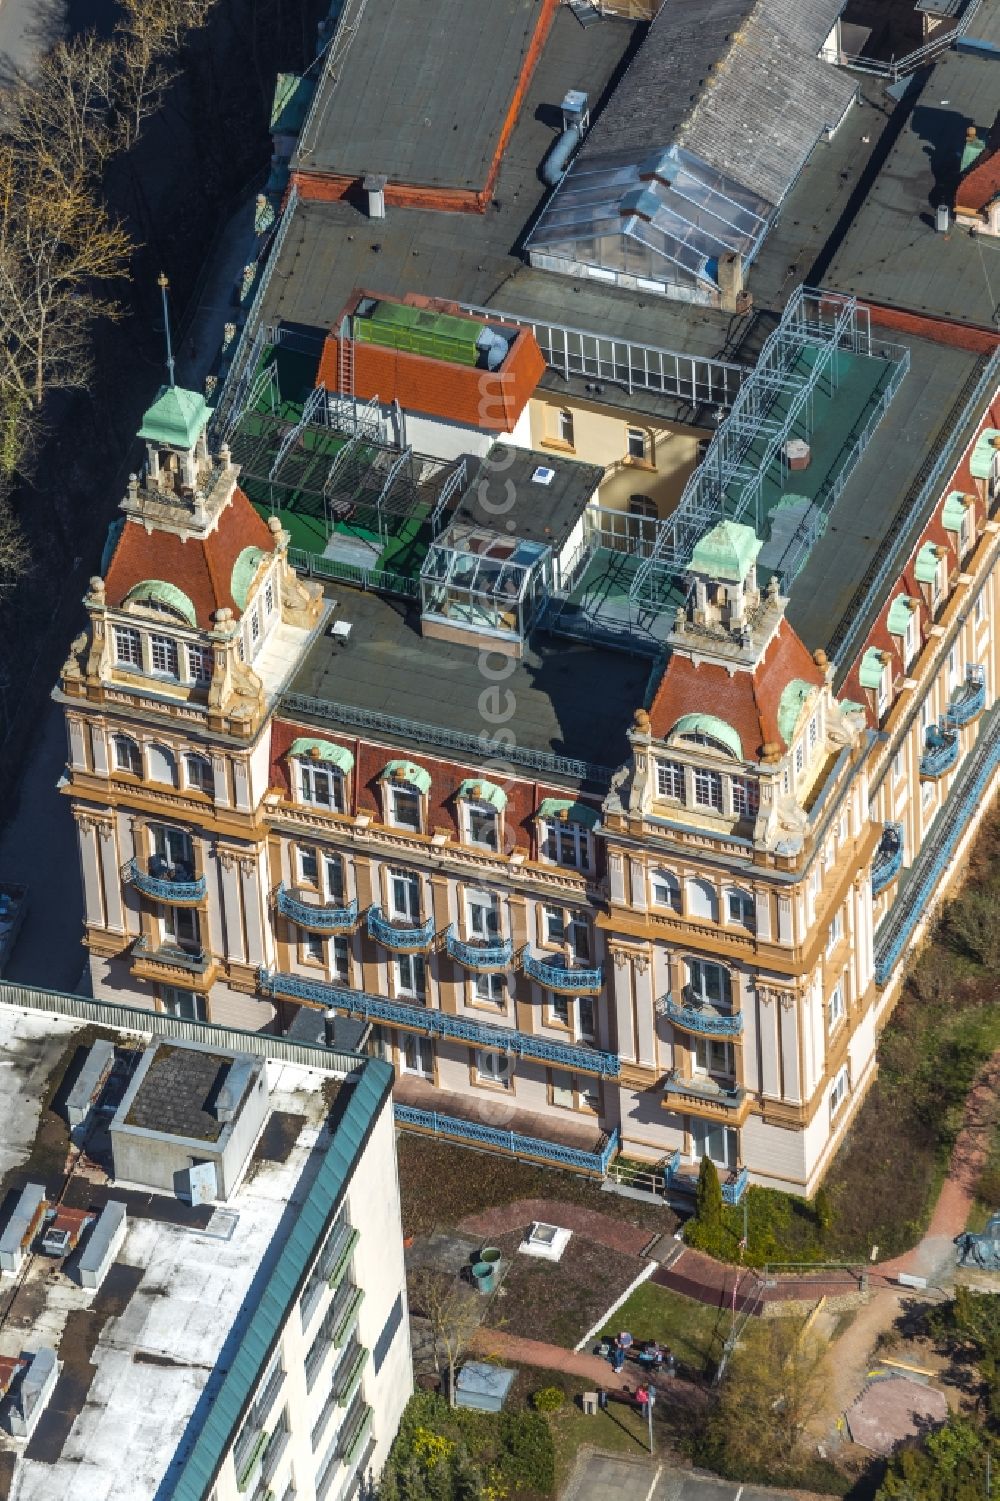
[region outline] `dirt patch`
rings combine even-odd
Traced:
[[[596,1182],[576,1174],[519,1162],[511,1158],[480,1153],[413,1134],[403,1133],[397,1138],[404,1235],[420,1235],[439,1227],[454,1226],[485,1211],[521,1201],[536,1200],[578,1205],[648,1232],[648,1240],[657,1234],[672,1233],[680,1221],[666,1206],[645,1203],[605,1193]]]
[[[484,1239],[527,1228],[533,1221],[551,1223],[587,1236],[590,1240],[627,1255],[640,1256],[648,1247],[653,1239],[647,1229],[625,1223],[608,1215],[580,1205],[554,1199],[525,1199],[465,1218],[458,1228]]]
[[[491,1301],[484,1323],[507,1333],[571,1349],[639,1275],[645,1265],[638,1257],[626,1255],[574,1233],[558,1264],[518,1253],[520,1231],[497,1237],[497,1245],[510,1262],[496,1297]]]
[[[253,1155],[252,1165],[264,1163],[286,1163],[305,1122],[305,1117],[299,1114],[281,1111],[272,1111],[262,1132]]]

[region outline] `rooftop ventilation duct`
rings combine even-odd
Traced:
[[[386,217],[385,199],[384,192],[388,180],[385,175],[377,174],[365,174],[362,185],[368,196],[368,209],[369,217],[374,220],[380,220]]]
[[[237,1115],[240,1105],[248,1087],[253,1069],[253,1059],[237,1059],[229,1068],[225,1078],[219,1089],[216,1101],[216,1119],[225,1123],[233,1121]]]

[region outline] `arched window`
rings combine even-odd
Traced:
[[[125,734],[117,734],[112,737],[112,745],[114,769],[126,772],[137,777],[142,777],[142,759],[139,747],[135,741]]]
[[[185,757],[185,773],[186,785],[190,788],[209,795],[214,795],[214,774],[211,762],[205,757],[198,755],[190,754]]]
[[[629,515],[657,520],[658,514],[656,502],[650,497],[639,494],[629,495],[628,507]]]
[[[166,747],[154,744],[148,748],[148,774],[151,781],[177,787],[177,765],[173,753]]]
[[[716,890],[708,881],[698,878],[693,878],[687,883],[687,900],[688,914],[693,917],[710,920],[714,922],[718,921],[718,899]]]

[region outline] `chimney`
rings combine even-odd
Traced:
[[[742,258],[737,252],[720,256],[718,263],[718,277],[721,295],[721,309],[727,312],[736,312],[742,310],[737,306],[743,295],[743,265]]]
[[[362,185],[368,196],[368,209],[369,217],[374,220],[380,220],[386,218],[384,190],[387,184],[387,177],[379,174],[365,174]]]

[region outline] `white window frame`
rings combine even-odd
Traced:
[[[843,938],[844,929],[842,908],[838,908],[836,912],[832,914],[828,929],[825,947],[825,952],[828,956]]]
[[[554,907],[546,904],[541,908],[543,940],[547,945],[562,948],[566,940],[568,929],[567,913],[560,907]]]
[[[560,409],[557,417],[559,440],[569,447],[575,447],[575,425],[574,414],[567,409]]]
[[[421,921],[422,905],[421,879],[416,873],[403,870],[390,870],[388,874],[388,891],[390,917],[417,925]]]
[[[657,758],[655,763],[656,769],[656,777],[657,797],[684,803],[686,799],[686,777],[684,764],[667,758]]]
[[[880,717],[887,709],[891,701],[892,675],[890,662],[883,663],[877,690],[877,712]]]
[[[214,668],[214,654],[212,648],[198,644],[186,643],[185,650],[188,678],[191,683],[202,686],[207,685],[211,682]]]
[[[115,655],[115,665],[125,667],[132,667],[140,671],[143,667],[142,638],[140,631],[134,627],[115,624],[113,628]]]
[[[400,1073],[429,1080],[434,1080],[434,1049],[431,1039],[418,1033],[403,1031],[399,1052],[400,1056]]]
[[[720,1039],[696,1037],[692,1057],[692,1070],[695,1075],[703,1077],[720,1077],[728,1079],[735,1079],[735,1048],[732,1042]]]
[[[388,821],[391,826],[412,833],[423,833],[424,820],[423,797],[419,789],[411,783],[404,782],[397,784],[389,784],[387,788]],[[400,815],[400,806],[407,808],[415,807],[416,821]]]
[[[319,964],[326,968],[326,955],[324,935],[305,929],[300,929],[300,940],[301,956],[304,962]]]
[[[151,633],[149,637],[151,674],[165,680],[177,681],[179,677],[179,651],[176,639],[156,633]]]
[[[727,967],[715,961],[692,956],[687,959],[688,988],[692,998],[721,1010],[731,1010],[733,995],[732,974]],[[712,984],[713,978],[719,980],[717,984]]]
[[[330,938],[329,958],[333,976],[346,985],[350,985],[351,961],[351,954],[350,941],[346,934],[333,934]]]
[[[179,987],[164,985],[160,987],[160,1001],[162,1011],[171,1016],[184,1019],[190,1019],[205,1022],[207,1018],[206,998],[196,992],[186,991]]]
[[[732,801],[734,815],[738,818],[756,818],[759,811],[760,789],[758,779],[746,777],[732,777],[731,782]]]
[[[143,765],[142,752],[138,743],[131,737],[123,733],[116,733],[111,738],[111,745],[114,765],[113,769],[117,772],[125,772],[141,779],[143,775]],[[124,760],[121,754],[122,745],[128,747]]]
[[[427,990],[427,978],[425,957],[421,954],[395,954],[394,959],[394,982],[396,995],[416,999],[422,1002],[426,1000]]]
[[[299,772],[297,787],[299,801],[307,806],[340,813],[345,811],[344,777],[342,772],[330,763],[320,763],[304,759],[297,761]],[[323,789],[326,795],[320,795]]]
[[[210,797],[214,797],[215,789],[215,777],[213,765],[209,758],[196,753],[185,753],[183,758],[185,787],[200,792]],[[192,767],[196,767],[200,769],[192,776]]]
[[[502,930],[502,918],[500,901],[495,893],[479,888],[467,888],[465,894],[466,922],[468,932],[471,938],[487,942],[493,942],[500,939]]]
[[[298,883],[315,889],[319,888],[319,860],[317,848],[311,845],[297,844],[295,848],[295,861]]]
[[[498,851],[500,843],[500,816],[498,810],[490,804],[480,801],[472,800],[465,802],[463,812],[464,831],[466,842],[477,848]],[[476,837],[477,824],[484,825],[480,832],[488,830],[486,838]]]
[[[848,1065],[846,1063],[841,1066],[834,1079],[830,1092],[830,1119],[833,1120],[839,1112],[849,1093]]]
[[[542,820],[540,847],[544,862],[586,872],[593,870],[592,834],[589,828],[569,820],[564,821],[555,818]]]
[[[726,893],[726,919],[728,924],[739,926],[748,930],[753,930],[755,926],[756,909],[753,894],[740,889],[729,889]]]
[[[679,914],[683,911],[680,880],[671,872],[660,869],[654,869],[650,875],[652,905]]]
[[[495,1049],[474,1049],[473,1069],[478,1083],[496,1088],[511,1089],[513,1080],[513,1071],[510,1065],[509,1055],[502,1053]]]
[[[507,999],[507,985],[506,976],[500,971],[486,971],[472,976],[472,997],[476,1003],[493,1005],[500,1009],[506,1009]]]
[[[842,982],[838,982],[831,992],[827,1002],[827,1032],[832,1032],[844,1019],[846,1010],[845,1006]]]
[[[903,638],[903,656],[904,668],[908,669],[917,655],[920,647],[919,608],[914,608],[909,614]]]
[[[978,595],[975,602],[973,615],[975,625],[981,625],[985,617],[985,589],[982,589]]]
[[[723,812],[723,781],[721,773],[711,768],[696,767],[694,771],[694,799],[696,806],[719,813]]]
[[[636,459],[643,462],[648,461],[648,436],[645,430],[629,425],[626,429],[626,452],[629,458]]]

